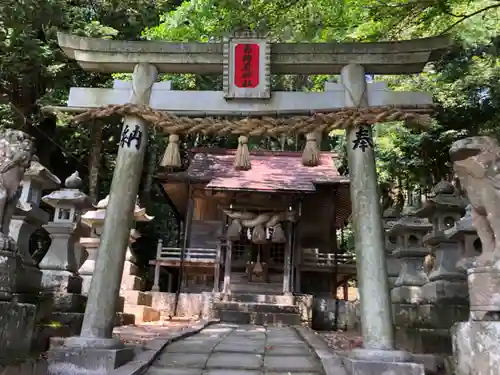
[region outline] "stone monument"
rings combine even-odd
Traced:
[[[488,375],[497,373],[500,366],[500,301],[500,203],[499,195],[500,177],[500,148],[496,140],[490,137],[482,136],[464,138],[453,143],[450,152],[454,170],[466,192],[471,205],[471,221],[482,243],[482,253],[474,259],[469,259],[467,272],[470,302],[470,316],[467,322],[456,323],[453,328],[453,347],[456,364],[455,370],[458,375]]]
[[[22,284],[23,270],[23,261],[17,250],[16,242],[9,234],[10,223],[16,209],[20,193],[20,187],[25,171],[29,168],[34,152],[33,138],[18,130],[7,129],[0,133],[0,244],[0,304],[0,329],[2,333],[0,340],[0,364],[6,361],[11,361],[13,357],[20,358],[27,357],[29,354],[36,316],[36,304],[14,302],[13,298],[24,285]]]

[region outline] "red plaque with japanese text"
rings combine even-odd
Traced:
[[[260,37],[256,34],[252,32],[240,32],[231,37],[225,39],[223,46],[223,85],[224,97],[226,100],[249,99],[270,99],[271,95],[270,84],[271,68],[270,55],[270,43],[268,39]]]
[[[254,88],[259,85],[260,75],[260,69],[259,65],[260,59],[260,46],[257,44],[242,43],[235,46],[234,55],[234,83],[237,88]]]

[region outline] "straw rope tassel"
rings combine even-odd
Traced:
[[[164,155],[161,161],[160,166],[165,167],[173,167],[178,168],[182,166],[181,161],[179,145],[179,136],[176,134],[170,134],[168,144],[165,151]]]
[[[314,132],[306,134],[306,144],[303,151],[302,160],[303,165],[306,166],[313,167],[319,165],[320,152],[316,138],[316,134]]]
[[[237,170],[243,170],[245,171],[251,169],[251,165],[250,156],[248,148],[248,137],[244,136],[240,136],[238,139],[238,147],[236,153],[234,164],[234,168]]]

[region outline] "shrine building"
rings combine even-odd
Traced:
[[[329,294],[333,297],[338,287],[354,277],[356,272],[354,257],[346,254],[339,244],[338,235],[350,217],[349,179],[338,172],[335,165],[339,155],[322,151],[319,165],[310,168],[303,165],[300,152],[282,152],[258,151],[250,152],[252,165],[250,170],[235,170],[233,163],[236,150],[214,149],[190,149],[189,165],[184,172],[160,172],[158,178],[173,209],[182,219],[177,247],[163,247],[153,263],[158,263],[172,275],[181,275],[181,293],[218,292],[256,294]],[[168,289],[175,293],[172,282]]]

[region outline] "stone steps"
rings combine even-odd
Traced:
[[[246,293],[267,294],[278,294],[282,292],[282,284],[276,283],[265,283],[249,282],[244,283],[231,283],[231,292],[238,293]]]
[[[295,304],[295,300],[293,296],[288,296],[272,294],[255,294],[247,293],[239,294],[234,294],[223,296],[223,300],[219,301],[214,301],[213,306],[215,317],[221,319],[221,321],[231,323],[276,326],[284,326],[299,325],[301,322],[301,316],[299,306]]]
[[[295,297],[292,295],[268,294],[241,293],[233,293],[230,295],[224,297],[230,302],[258,303],[270,304],[293,305],[295,302]]]
[[[132,304],[125,304],[123,312],[126,314],[131,314],[135,316],[135,324],[140,324],[140,323],[156,321],[160,320],[160,312],[157,310],[149,306],[140,305]]]
[[[275,326],[279,327],[286,326],[300,325],[301,321],[299,314],[283,313],[250,312],[227,310],[215,310],[215,317],[219,319],[223,322],[232,323],[271,326]]]
[[[263,303],[241,302],[214,302],[214,308],[220,310],[236,311],[243,312],[268,313],[279,314],[283,313],[292,314],[298,314],[299,310],[298,306],[286,304],[275,304]]]

